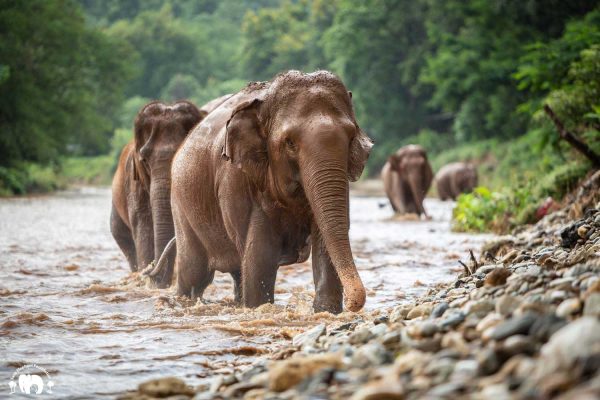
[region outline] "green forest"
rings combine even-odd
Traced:
[[[73,181],[105,183],[109,180],[119,151],[131,136],[133,118],[142,105],[153,99],[169,101],[187,98],[200,105],[220,95],[236,92],[251,81],[268,80],[281,71],[329,69],[339,75],[352,92],[359,125],[376,141],[365,175],[376,177],[389,154],[405,143],[419,143],[427,148],[434,170],[449,161],[469,160],[478,164],[481,185],[490,188],[463,198],[454,216],[463,229],[479,230],[507,224],[495,219],[499,212],[524,222],[531,218],[531,206],[548,196],[559,198],[590,170],[590,163],[562,140],[541,107],[547,103],[569,131],[600,152],[600,2],[591,0],[444,0],[128,0],[0,0],[0,194],[6,195],[51,190]]]

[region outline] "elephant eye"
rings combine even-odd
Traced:
[[[285,143],[288,149],[295,151],[296,150],[296,146],[294,142],[289,138],[286,138],[285,141]]]

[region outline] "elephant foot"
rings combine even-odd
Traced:
[[[313,304],[313,308],[315,313],[326,312],[333,314],[340,314],[343,310],[343,306],[342,301],[337,301],[317,300],[316,298]]]

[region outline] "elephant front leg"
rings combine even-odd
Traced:
[[[266,303],[274,303],[275,284],[280,250],[279,239],[272,231],[270,222],[263,213],[262,210],[256,209],[253,213],[248,231],[242,264],[242,298],[244,306],[249,307],[256,307]]]
[[[321,312],[325,311],[336,314],[343,312],[343,287],[328,254],[320,232],[315,223],[313,223],[311,231],[312,251],[312,261],[313,275],[316,293],[313,307],[315,312]]]

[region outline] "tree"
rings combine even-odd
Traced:
[[[128,58],[120,41],[86,27],[83,15],[78,7],[71,0],[33,0],[24,2],[18,1],[0,0],[0,59],[3,63],[0,76],[0,166],[11,166],[20,161],[52,162],[68,151],[84,154],[92,154],[107,151],[109,138],[114,127],[113,113],[121,106],[123,84],[130,77],[130,71],[127,67]]]

